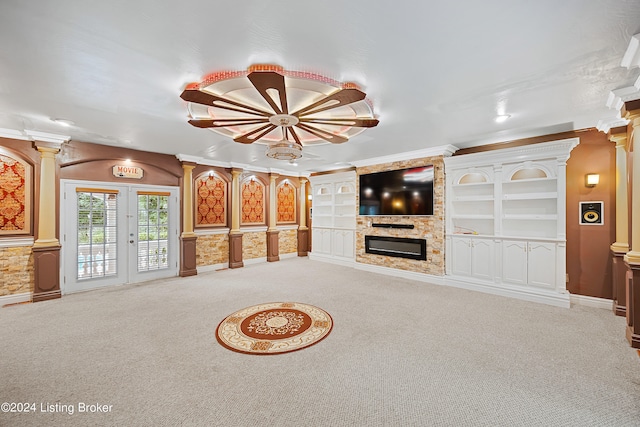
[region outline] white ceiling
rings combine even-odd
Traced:
[[[595,126],[600,119],[613,119],[618,112],[605,106],[610,90],[633,85],[640,75],[640,68],[627,69],[619,65],[632,36],[640,31],[640,0],[529,0],[441,1],[325,0],[319,3],[295,0],[185,1],[2,0],[0,7],[0,128],[37,131],[69,135],[76,140],[172,154],[185,154],[223,162],[233,162],[298,171],[332,169],[357,160],[450,144],[459,148]],[[218,70],[243,70],[255,63],[273,63],[291,70],[316,72],[337,80],[358,82],[373,103],[380,124],[344,144],[307,146],[299,166],[265,158],[265,145],[243,145],[208,130],[189,126],[186,104],[179,96],[186,85]],[[500,124],[493,121],[501,105],[512,118]],[[65,118],[76,124],[64,129],[50,119]]]

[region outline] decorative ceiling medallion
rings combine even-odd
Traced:
[[[302,146],[321,143],[344,143],[367,128],[377,126],[378,120],[374,117],[372,104],[355,83],[342,83],[320,75],[306,72],[288,71],[279,66],[259,64],[249,67],[247,71],[235,71],[219,72],[208,76],[200,83],[189,84],[180,96],[188,103],[188,109],[191,119],[189,123],[196,127],[207,128],[245,144],[256,142],[269,145],[267,156],[287,160],[301,157]]]

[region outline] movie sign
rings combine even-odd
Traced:
[[[113,165],[113,176],[120,178],[128,178],[141,179],[143,176],[143,169],[139,167],[132,166],[126,165]]]

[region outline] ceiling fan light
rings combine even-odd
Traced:
[[[270,144],[266,152],[266,156],[278,160],[287,160],[289,161],[298,159],[302,157],[302,147],[298,144],[291,142],[287,140],[282,140],[277,142]]]

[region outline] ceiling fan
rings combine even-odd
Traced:
[[[375,127],[380,122],[373,116],[373,108],[365,93],[353,83],[343,83],[312,73],[286,71],[282,67],[271,65],[254,65],[245,72],[224,72],[213,74],[200,83],[192,83],[181,93],[181,98],[189,103],[190,124],[196,127],[210,129],[230,137],[236,142],[247,144],[258,142],[268,144],[267,156],[288,160],[301,157],[302,146],[317,143],[343,143],[367,128]]]

